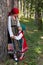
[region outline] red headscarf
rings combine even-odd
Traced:
[[[19,9],[18,8],[14,8],[10,11],[12,12],[9,12],[8,16],[12,15],[13,14],[19,14]]]

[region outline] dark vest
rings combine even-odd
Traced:
[[[12,30],[15,36],[16,33],[17,35],[17,21],[15,19],[15,22],[12,18],[11,20],[11,24]]]
[[[14,35],[17,35],[18,31],[17,25],[17,21],[14,21],[12,18],[11,20],[11,24],[12,30]],[[19,41],[15,40],[13,40],[14,44],[14,46],[16,50],[19,49],[18,46]]]

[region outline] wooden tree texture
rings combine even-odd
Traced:
[[[0,60],[4,60],[5,56],[6,58],[7,52],[7,48],[6,50],[7,46],[7,4],[6,0],[0,0]]]

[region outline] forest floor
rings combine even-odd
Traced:
[[[26,30],[25,30],[25,37],[27,41],[28,47],[29,48],[28,51],[25,53],[25,59],[23,61],[19,61],[18,64],[13,59],[8,59],[5,63],[2,63],[0,65],[43,65],[43,30],[41,31],[39,31],[37,26],[35,22],[33,19],[30,20],[31,19],[21,18],[21,21],[20,22],[22,24],[26,26]],[[42,25],[43,26],[43,25]],[[43,27],[42,28],[43,28]]]

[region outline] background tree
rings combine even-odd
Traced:
[[[36,1],[35,2],[35,20],[38,26],[38,30],[42,30],[42,21],[41,10],[42,0],[38,0]]]

